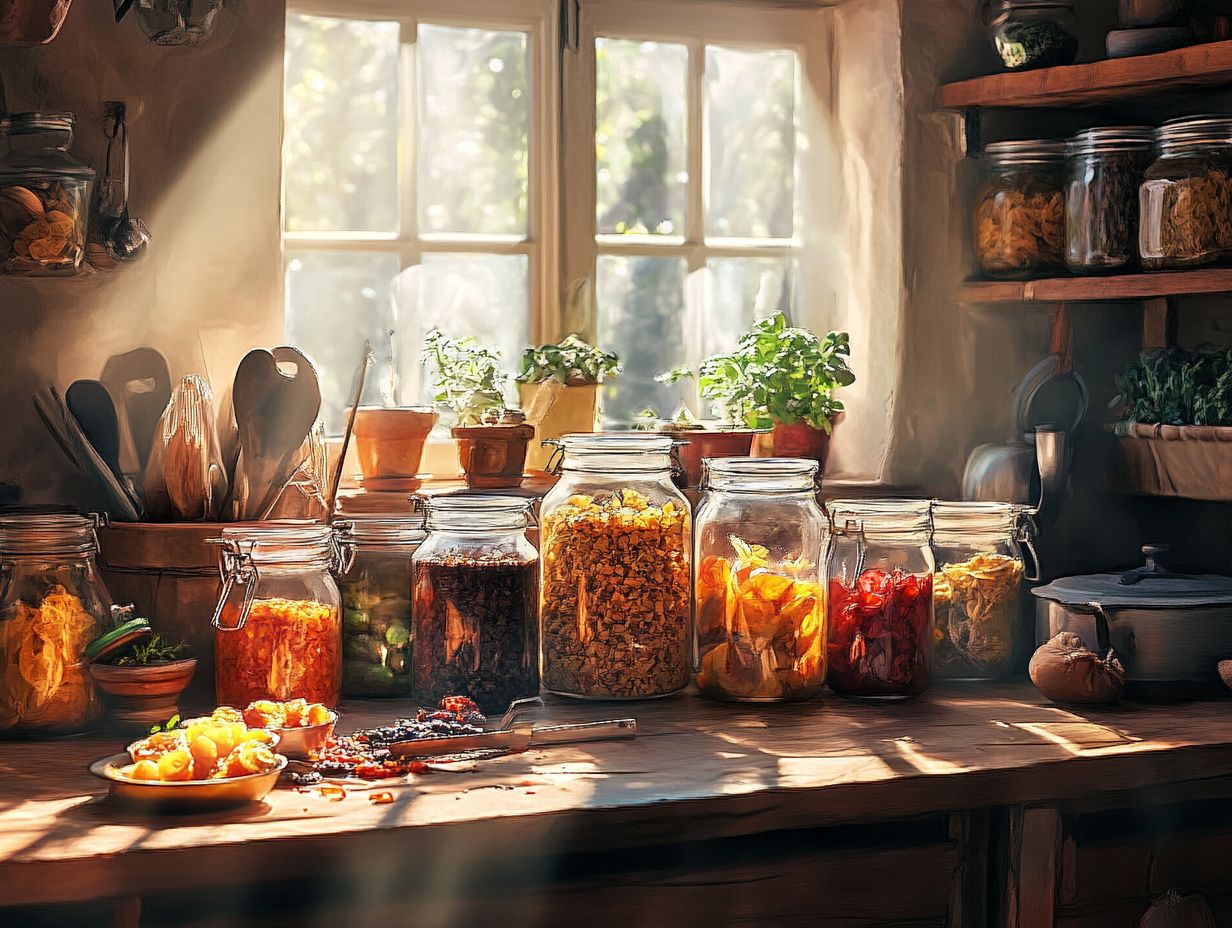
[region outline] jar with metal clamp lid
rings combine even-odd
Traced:
[[[826,556],[828,654],[828,684],[837,694],[866,699],[903,699],[922,694],[931,683],[933,648],[932,582],[935,564],[930,546],[930,503],[925,500],[831,500],[831,537]]]
[[[981,269],[989,277],[1023,278],[1065,269],[1065,228],[1063,178],[1065,147],[1063,143],[1044,140],[1018,140],[991,143],[985,148],[984,158],[988,177],[977,196],[975,216],[976,247]]]
[[[819,468],[818,461],[784,458],[722,458],[703,462],[702,499],[696,518],[695,591],[699,689],[703,694],[725,699],[767,702],[807,698],[821,692],[826,675],[825,606],[821,588],[820,558],[828,524],[817,499]]]
[[[934,664],[937,677],[953,679],[994,679],[1007,677],[1014,672],[1023,614],[1023,579],[1038,579],[1038,568],[1033,547],[1034,527],[1031,511],[1009,503],[983,502],[933,502],[933,549],[938,567],[933,579],[935,633]]]
[[[99,715],[100,705],[85,655],[86,645],[107,627],[111,600],[96,567],[97,540],[92,519],[66,513],[0,516],[0,734],[18,736],[72,733],[88,727]]]
[[[340,699],[342,674],[342,634],[340,593],[331,573],[339,562],[332,531],[328,525],[266,523],[225,528],[219,541],[222,591],[213,619],[216,651],[215,684],[218,703],[241,707],[256,699],[286,700],[300,698],[334,707]]]
[[[342,562],[337,578],[343,607],[343,694],[349,696],[383,697],[412,696],[412,556],[426,537],[422,515],[357,518],[334,523]]]

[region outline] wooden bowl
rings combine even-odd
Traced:
[[[110,714],[111,721],[122,727],[147,731],[153,725],[160,724],[179,713],[177,701],[192,680],[197,664],[195,657],[170,662],[145,666],[120,666],[98,663],[89,664],[91,675],[103,692],[111,698],[112,706]]]

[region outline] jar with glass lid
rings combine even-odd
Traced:
[[[1005,67],[1011,70],[1024,70],[1073,64],[1077,55],[1079,44],[1074,0],[986,0],[984,14],[991,40]]]
[[[1063,270],[1065,241],[1063,177],[1065,147],[1063,143],[1044,140],[1020,140],[990,143],[983,154],[987,177],[977,196],[975,213],[976,247],[981,269],[988,276],[1006,278],[1024,278]]]
[[[539,694],[539,556],[526,536],[533,500],[510,496],[458,495],[431,498],[427,503],[427,538],[413,556],[414,598],[413,692],[422,705],[436,705],[444,696],[457,695],[471,697],[484,713],[503,713],[514,700]]]
[[[93,520],[69,513],[0,516],[0,735],[58,735],[86,729],[99,715],[101,706],[85,658],[85,646],[107,628],[111,600],[96,567],[97,542]]]
[[[935,635],[934,666],[938,679],[994,679],[1006,677],[1014,672],[1023,614],[1023,579],[1039,579],[1033,545],[1034,525],[1029,511],[1013,504],[993,502],[937,502],[933,506],[933,550],[937,565],[933,581]]]
[[[387,697],[412,696],[412,557],[425,537],[423,515],[390,515],[386,517],[366,517],[334,522],[342,560],[338,580],[343,612],[343,696]]]
[[[724,699],[766,702],[808,698],[825,687],[825,612],[821,585],[820,558],[828,524],[817,499],[818,461],[781,458],[728,458],[705,460],[701,485],[703,495],[695,520],[695,600],[698,665],[697,684],[702,694]]]
[[[73,138],[74,116],[70,113],[14,113],[0,119],[0,213],[0,273],[23,276],[74,275],[81,268],[86,252],[89,213],[94,170],[75,159],[68,151]]]
[[[692,675],[691,590],[691,512],[688,502],[672,482],[674,441],[671,436],[632,432],[624,434],[572,435],[561,439],[561,478],[544,499],[541,508],[542,602],[542,669],[545,689],[560,695],[599,699],[634,699],[664,696],[686,687]]]
[[[849,500],[830,501],[831,535],[826,557],[828,662],[827,683],[840,695],[872,699],[902,699],[922,694],[931,683],[933,656],[933,612],[932,583],[935,565],[930,545],[930,503],[925,500]]]
[[[1072,137],[1067,144],[1065,202],[1066,264],[1073,273],[1088,274],[1122,271],[1137,264],[1138,247],[1139,189],[1144,171],[1152,160],[1154,129],[1141,126],[1118,126],[1088,129]]]
[[[1139,250],[1142,265],[1148,269],[1179,269],[1224,263],[1232,259],[1232,116],[1200,116],[1169,120],[1156,131],[1156,159],[1145,172],[1140,190]]]
[[[340,593],[332,575],[338,560],[332,529],[328,525],[264,523],[224,528],[219,542],[222,591],[213,619],[216,652],[215,675],[216,700],[221,704],[242,707],[257,699],[287,700],[300,698],[335,708],[340,698],[342,674],[342,633]]]

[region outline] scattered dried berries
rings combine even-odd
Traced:
[[[1059,188],[1046,185],[1018,187],[1016,179],[1006,183],[993,183],[980,200],[976,214],[978,255],[983,272],[991,276],[1016,277],[1064,267],[1064,195]]]
[[[962,563],[945,565],[934,575],[933,590],[936,633],[935,662],[938,676],[957,677],[971,676],[984,677],[1006,675],[1012,671],[1014,635],[1021,609],[1020,597],[1023,563],[1016,558],[999,554],[979,554]]]
[[[830,580],[828,611],[829,686],[840,694],[863,697],[906,697],[923,693],[929,685],[932,659],[932,577],[895,570],[868,569],[862,572],[851,587],[838,578]]]
[[[357,731],[353,735],[332,737],[322,752],[314,759],[317,772],[326,776],[380,779],[427,771],[427,767],[420,761],[391,756],[388,745],[405,741],[483,733],[487,719],[475,710],[474,703],[467,699],[446,696],[438,709],[420,709],[414,718],[396,720],[392,725]]]
[[[600,698],[636,698],[668,694],[687,686],[691,673],[689,549],[690,520],[687,508],[670,501],[659,507],[631,488],[603,496],[576,495],[542,517],[543,582],[542,601],[542,647],[544,686],[559,694]]]
[[[230,605],[220,620],[224,628],[216,631],[216,696],[220,703],[240,705],[263,699],[285,700],[298,698],[336,708],[340,696],[341,674],[341,627],[339,610],[330,605],[308,600],[275,599],[255,599],[243,628],[235,629],[238,617]]]

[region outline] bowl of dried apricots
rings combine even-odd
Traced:
[[[243,719],[251,727],[264,729],[278,736],[279,751],[289,758],[307,760],[323,748],[332,736],[339,714],[319,703],[309,703],[303,699],[293,699],[288,701],[258,700],[251,703],[243,712]]]

